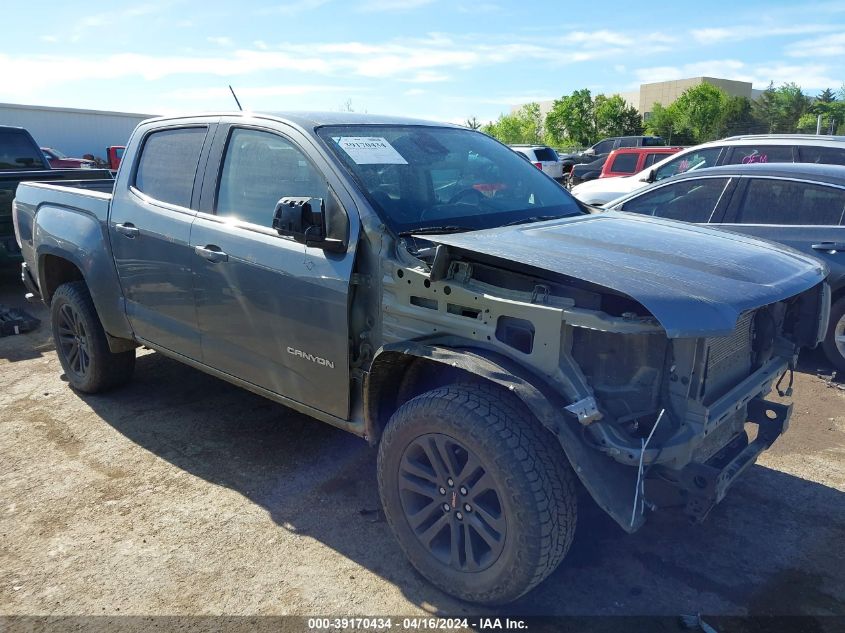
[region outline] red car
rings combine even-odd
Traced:
[[[679,152],[683,147],[655,147],[645,146],[643,147],[631,147],[617,149],[611,152],[604,164],[599,178],[605,178],[627,176],[637,173],[642,170],[663,159],[667,156]]]
[[[40,147],[49,163],[51,168],[95,168],[95,162],[85,159],[68,157],[59,151],[48,147]]]

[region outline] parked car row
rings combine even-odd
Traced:
[[[733,137],[707,143],[683,150],[674,155],[643,169],[630,177],[596,180],[573,187],[572,192],[575,197],[588,204],[596,205],[605,204],[618,197],[677,174],[719,165],[786,162],[845,164],[845,137],[805,135],[750,135]]]
[[[669,155],[676,153],[682,149],[681,147],[653,146],[635,147],[614,149],[611,153],[603,156],[592,162],[574,166],[565,182],[569,188],[581,183],[599,178],[611,178],[628,176],[647,168]]]

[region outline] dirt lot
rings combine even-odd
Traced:
[[[31,334],[0,338],[0,614],[289,614],[360,615],[479,612],[431,588],[405,561],[378,510],[373,451],[360,440],[148,351],[139,357],[135,379],[127,388],[97,397],[82,396],[68,389],[49,338],[46,311],[28,306],[44,323]],[[812,354],[796,378],[795,410],[790,431],[745,476],[703,525],[691,526],[680,515],[656,514],[641,532],[629,537],[589,504],[582,506],[578,533],[571,555],[547,581],[507,611],[519,614],[845,614],[845,390],[826,384],[823,364]],[[25,305],[16,278],[7,273],[0,282],[0,303]]]

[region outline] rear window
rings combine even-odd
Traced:
[[[845,165],[845,148],[840,148],[816,146],[799,146],[799,161],[805,163],[811,163]]]
[[[636,170],[638,158],[638,154],[625,153],[627,154],[620,154],[615,157],[609,171],[616,173],[620,173],[633,174]]]
[[[206,127],[195,127],[163,130],[150,134],[145,140],[135,179],[135,188],[156,200],[183,207],[190,207],[193,186],[202,147],[207,131]]]
[[[0,130],[0,169],[7,170],[16,170],[39,169],[44,168],[44,159],[39,148],[34,146],[26,133],[19,130]]]
[[[837,225],[841,223],[845,206],[845,190],[802,182],[783,180],[758,178],[750,180],[738,216],[738,222],[747,224],[808,225]]]
[[[734,148],[725,164],[745,164],[764,163],[793,162],[793,150],[792,146],[783,145],[767,146],[755,146],[742,146]]]
[[[544,148],[536,148],[534,152],[538,161],[544,161],[548,162],[551,161],[555,162],[559,160],[559,159],[555,151],[551,148],[546,147]]]

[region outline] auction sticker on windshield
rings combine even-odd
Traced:
[[[352,159],[358,165],[380,164],[407,164],[407,162],[391,144],[383,138],[379,137],[334,137],[333,139]]]

